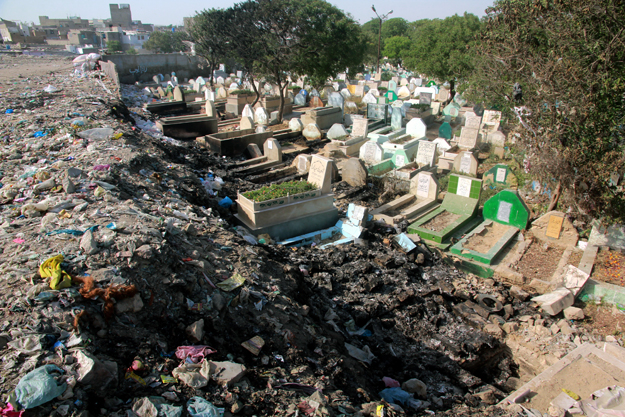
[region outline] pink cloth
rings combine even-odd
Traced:
[[[391,388],[396,387],[400,387],[400,383],[398,381],[388,377],[383,377],[383,382],[384,382],[386,387]]]
[[[217,351],[208,346],[201,345],[199,346],[179,346],[176,351],[176,357],[182,360],[187,360],[188,357],[193,363],[197,363],[206,356]]]

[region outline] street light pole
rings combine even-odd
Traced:
[[[372,5],[372,9],[378,18],[379,20],[379,29],[378,44],[377,61],[376,65],[377,69],[376,72],[379,73],[380,69],[379,64],[380,58],[381,40],[381,36],[382,22],[387,19],[389,15],[393,13],[393,10],[390,10],[387,14],[380,16],[378,14],[376,10],[374,5]]]

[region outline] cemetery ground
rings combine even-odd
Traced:
[[[256,183],[234,174],[231,168],[239,159],[211,154],[196,142],[162,139],[145,121],[130,88],[125,90],[128,108],[113,95],[115,85],[95,72],[84,78],[71,78],[61,59],[58,67],[2,82],[1,108],[14,110],[2,116],[0,236],[2,247],[0,270],[5,284],[1,293],[0,386],[4,403],[15,401],[15,389],[27,374],[45,365],[58,367],[58,381],[47,379],[39,389],[46,400],[26,411],[29,416],[157,415],[158,410],[187,415],[187,402],[197,396],[223,410],[224,415],[381,415],[402,415],[494,416],[519,415],[520,407],[496,404],[583,343],[619,339],[624,314],[616,307],[577,302],[587,315],[583,320],[545,314],[530,300],[530,289],[465,273],[442,261],[447,255],[420,242],[410,254],[393,244],[396,227],[372,224],[359,241],[325,250],[312,247],[291,248],[271,243],[253,245],[234,226],[234,208],[219,205],[223,197],[258,189],[272,180]],[[374,178],[371,185],[352,186],[343,181],[332,184],[337,207],[345,213],[350,202],[374,208],[404,193]],[[68,274],[72,286],[51,288],[40,267],[43,262],[62,254],[59,270]],[[380,393],[399,386],[413,395],[402,411],[392,408]],[[338,153],[323,143],[296,138],[292,142],[329,156]],[[45,62],[37,58],[19,57],[4,60],[28,68]],[[209,173],[224,180],[211,196],[204,185]],[[111,128],[109,135],[82,138],[78,133],[96,128]],[[545,197],[538,194],[529,206],[545,204]],[[284,176],[280,181],[304,179],[297,173]],[[23,404],[29,396],[18,390],[17,399]],[[42,92],[49,84],[58,89],[53,93]],[[567,390],[579,389],[572,378]]]

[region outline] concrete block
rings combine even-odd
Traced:
[[[219,384],[231,386],[239,381],[243,377],[246,372],[246,368],[244,365],[232,362],[224,361],[226,362],[217,362],[209,361],[211,377]]]
[[[583,310],[579,308],[575,307],[568,307],[563,310],[564,315],[567,320],[583,320],[585,317]]]
[[[537,297],[532,298],[532,301],[538,303],[545,312],[551,315],[557,315],[565,308],[572,306],[574,302],[574,295],[566,288],[559,288],[554,291]]]

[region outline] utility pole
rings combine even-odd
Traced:
[[[381,32],[383,20],[387,19],[389,15],[393,13],[393,10],[391,10],[386,14],[379,16],[376,10],[374,5],[372,5],[372,9],[378,18],[379,20],[379,30],[378,43],[377,64],[376,66],[377,68],[376,72],[379,73],[380,69],[379,63],[380,59],[381,39]]]

